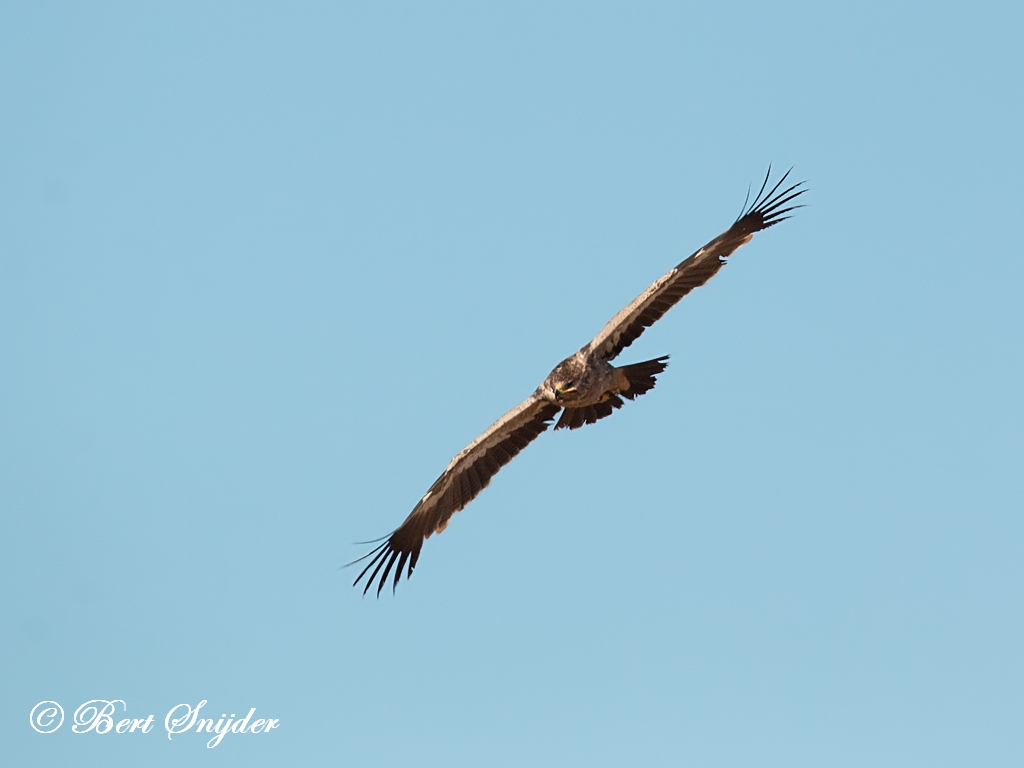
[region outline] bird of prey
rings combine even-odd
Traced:
[[[752,239],[753,234],[785,220],[790,212],[802,206],[791,203],[805,191],[804,181],[782,188],[790,172],[769,188],[770,168],[758,193],[750,203],[750,189],[739,216],[730,228],[669,271],[611,319],[591,342],[557,365],[536,390],[457,454],[399,527],[383,539],[383,543],[350,565],[370,559],[352,585],[356,587],[369,571],[363,594],[377,581],[378,596],[394,568],[393,591],[407,565],[407,579],[416,565],[425,539],[446,529],[453,514],[463,509],[488,485],[492,477],[550,425],[561,410],[555,429],[575,429],[602,419],[623,406],[623,398],[632,400],[654,388],[657,375],[666,370],[668,355],[619,368],[609,363],[691,290],[704,284],[720,270],[728,256]]]

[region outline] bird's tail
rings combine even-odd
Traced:
[[[617,368],[625,377],[629,383],[628,389],[624,389],[619,392],[621,396],[632,400],[653,388],[656,382],[656,376],[667,369],[668,355],[628,366],[624,366]]]

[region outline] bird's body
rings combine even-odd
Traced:
[[[564,406],[580,407],[597,403],[621,383],[621,375],[616,368],[606,361],[590,353],[587,346],[564,360],[556,366],[538,389],[539,395],[550,401]]]
[[[453,514],[464,508],[516,454],[548,427],[561,410],[555,429],[575,429],[605,417],[623,405],[623,398],[632,400],[653,388],[658,374],[665,370],[667,356],[627,366],[614,366],[609,362],[693,288],[702,285],[721,269],[727,257],[761,231],[789,217],[784,215],[799,206],[782,207],[804,192],[799,183],[778,192],[789,173],[785,174],[766,195],[768,176],[750,207],[745,207],[733,226],[664,275],[610,320],[591,342],[557,365],[530,397],[504,415],[455,457],[400,526],[367,556],[370,561],[355,580],[356,585],[373,567],[364,589],[364,595],[380,574],[377,591],[378,596],[396,563],[393,586],[397,586],[403,568],[408,564],[407,576],[412,574],[425,538],[445,530]]]

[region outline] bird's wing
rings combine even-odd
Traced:
[[[720,270],[728,256],[751,239],[754,233],[767,228],[787,218],[786,214],[801,206],[795,205],[785,206],[804,192],[802,181],[779,191],[788,176],[788,171],[767,193],[770,169],[758,194],[748,208],[746,200],[740,215],[731,227],[664,275],[608,322],[589,345],[590,352],[605,360],[612,360],[691,290],[704,284]]]
[[[390,534],[384,542],[361,559],[371,558],[355,581],[354,586],[373,568],[364,590],[365,595],[380,574],[377,591],[379,595],[393,567],[397,564],[392,589],[397,587],[403,567],[408,563],[407,578],[411,576],[425,539],[444,530],[453,514],[461,510],[485,488],[497,472],[549,426],[560,407],[542,399],[537,392],[504,415],[456,456],[415,507],[400,527]]]

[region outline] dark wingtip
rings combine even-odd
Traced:
[[[780,190],[794,168],[788,170],[769,188],[771,170],[770,166],[760,189],[754,200],[744,207],[743,211],[734,224],[745,233],[752,233],[766,229],[788,218],[787,214],[804,205],[785,206],[806,192],[806,181],[800,181]]]
[[[351,585],[356,588],[369,573],[361,593],[365,596],[376,582],[376,596],[379,598],[393,568],[397,565],[392,583],[393,593],[397,588],[403,569],[407,564],[406,579],[410,578],[418,558],[423,539],[419,539],[419,546],[410,546],[403,536],[397,531],[387,537],[382,543],[366,554],[342,567],[347,567],[370,558]]]

